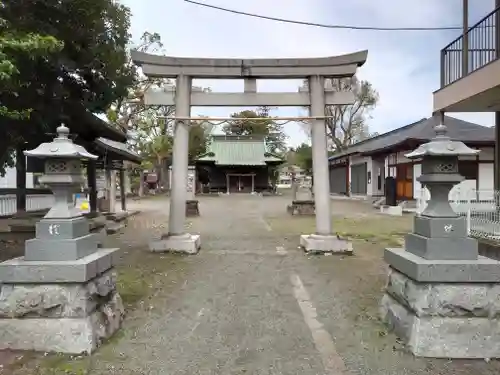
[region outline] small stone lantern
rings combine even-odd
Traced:
[[[479,151],[470,148],[463,143],[451,140],[446,134],[447,128],[443,125],[437,125],[435,138],[405,156],[410,159],[422,159],[422,175],[417,179],[430,190],[431,197],[427,207],[420,216],[414,216],[414,231],[406,236],[404,248],[385,248],[384,259],[389,264],[389,275],[380,306],[381,318],[405,343],[407,348],[416,356],[444,358],[500,358],[500,317],[498,313],[500,297],[500,262],[478,254],[478,241],[468,236],[465,217],[458,216],[449,204],[448,197],[450,190],[464,179],[458,172],[459,157],[477,155]]]

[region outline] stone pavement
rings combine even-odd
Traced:
[[[476,373],[483,375],[499,374],[500,362],[430,360],[412,358],[378,320],[378,306],[386,277],[386,268],[382,261],[382,250],[385,245],[398,241],[401,234],[409,229],[410,219],[379,216],[366,202],[332,201],[336,225],[341,232],[354,238],[354,256],[306,256],[297,246],[300,233],[311,233],[315,219],[288,216],[285,209],[291,197],[233,196],[200,198],[201,217],[190,220],[187,226],[192,233],[202,233],[202,249],[198,255],[150,254],[147,249],[147,240],[167,230],[168,199],[158,197],[130,203],[129,208],[144,211],[132,219],[124,233],[109,240],[124,247],[122,271],[125,299],[130,302],[129,311],[121,334],[88,359],[77,359],[74,365],[57,363],[53,366],[66,369],[82,365],[88,374],[207,375],[211,374],[300,375],[394,375],[419,374],[462,375]],[[150,292],[147,298],[130,286],[143,282]],[[142,267],[142,273],[128,275],[137,267]],[[46,375],[58,372],[39,372]]]

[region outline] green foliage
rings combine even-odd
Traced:
[[[207,149],[210,139],[211,132],[213,127],[209,122],[198,121],[191,124],[189,139],[189,162],[191,163],[195,161],[199,156],[205,154],[207,151]]]
[[[0,17],[0,82],[2,87],[9,87],[15,95],[16,90],[15,83],[16,76],[20,73],[13,55],[16,54],[23,54],[27,58],[36,59],[61,50],[63,44],[51,36],[44,36],[33,33],[23,33],[16,30],[4,19]],[[0,101],[0,116],[8,117],[17,120],[29,117],[31,110],[30,108],[11,110]],[[4,2],[0,0],[0,7],[2,7]]]
[[[231,121],[223,127],[224,133],[228,135],[261,135],[265,136],[268,151],[274,153],[283,153],[286,149],[286,141],[287,137],[283,130],[283,126],[277,123],[269,114],[269,107],[260,107],[257,111],[247,110],[237,113],[232,114],[231,117],[240,119]]]
[[[303,143],[296,148],[295,147],[294,154],[294,158],[295,164],[304,170],[306,174],[311,175],[312,173],[312,147],[305,143]]]
[[[127,95],[127,89],[133,82],[135,68],[128,63],[127,48],[129,41],[129,9],[114,0],[49,1],[43,0],[17,0],[13,1],[1,1],[0,6],[0,66],[2,79],[0,85],[0,148],[7,153],[1,158],[5,162],[11,161],[11,150],[21,143],[27,143],[29,148],[37,145],[48,133],[52,133],[61,122],[66,122],[83,111],[94,113],[104,113],[114,101]]]

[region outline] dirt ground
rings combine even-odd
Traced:
[[[160,197],[130,203],[131,208],[143,211],[131,219],[123,233],[108,237],[108,246],[120,246],[119,287],[128,311],[122,330],[93,355],[70,357],[62,355],[23,353],[7,353],[11,361],[0,370],[0,374],[97,374],[165,374],[172,375],[223,374],[380,375],[464,375],[472,374],[491,375],[500,373],[500,362],[441,360],[414,358],[378,319],[378,306],[388,271],[381,254],[386,246],[399,246],[403,234],[411,228],[412,216],[396,217],[381,216],[365,202],[341,200],[331,201],[334,231],[353,240],[354,256],[307,256],[298,246],[299,235],[314,233],[314,218],[292,217],[285,212],[291,197],[264,197],[244,195],[200,198],[201,217],[187,220],[186,227],[191,233],[201,233],[202,249],[197,256],[149,253],[147,242],[168,230],[168,199]]]

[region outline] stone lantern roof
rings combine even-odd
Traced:
[[[449,137],[447,135],[447,128],[445,125],[441,124],[434,127],[436,135],[430,142],[421,145],[413,151],[404,155],[409,159],[415,159],[427,156],[465,156],[478,154],[481,151],[470,148],[461,141],[454,141]]]
[[[52,142],[41,143],[38,147],[32,150],[24,151],[25,156],[41,158],[55,158],[78,159],[90,159],[94,160],[98,158],[98,156],[91,154],[83,147],[74,143],[69,137],[69,129],[63,124],[57,128],[57,135]]]

